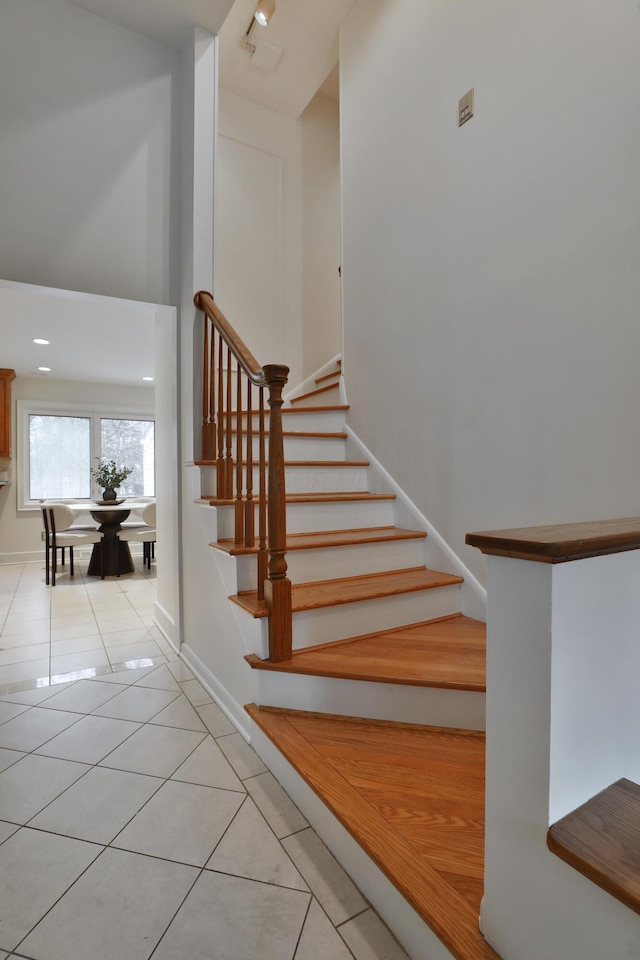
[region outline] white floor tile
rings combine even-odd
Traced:
[[[280,839],[308,827],[309,824],[275,778],[270,772],[267,772],[246,780],[245,785],[249,793],[276,836]]]
[[[0,651],[0,667],[11,664],[41,660],[49,656],[49,641],[46,642],[33,644],[33,643],[26,644],[22,643],[8,646]]]
[[[212,702],[203,704],[196,708],[198,714],[213,737],[219,737],[236,732],[234,727],[224,714],[217,704]]]
[[[51,675],[59,675],[80,670],[88,667],[103,666],[109,666],[109,661],[106,652],[102,645],[100,637],[96,637],[93,642],[97,642],[97,646],[80,653],[69,654],[51,657]]]
[[[212,698],[197,680],[193,679],[181,683],[182,690],[195,707],[212,702]]]
[[[153,776],[170,777],[200,743],[205,735],[193,731],[181,730],[159,726],[145,725],[102,761],[100,765]]]
[[[308,891],[308,887],[251,799],[247,798],[206,865],[208,869],[237,876],[300,890]]]
[[[181,689],[176,679],[166,665],[155,668],[135,683],[139,686],[150,687],[160,689],[172,690],[181,693]]]
[[[375,913],[370,909],[340,927],[341,934],[351,950],[356,960],[408,960],[407,954]]]
[[[313,899],[306,919],[294,960],[353,960],[353,956],[336,930],[317,902]]]
[[[30,826],[40,829],[105,845],[109,844],[163,784],[163,779],[99,767],[95,767],[50,804],[30,822]]]
[[[35,755],[28,755],[0,773],[0,819],[22,824],[27,822],[67,788],[90,769],[87,765]]]
[[[209,787],[174,781],[170,781],[164,784],[113,842],[113,846],[165,859],[203,867],[215,847],[233,819],[244,799],[242,795]],[[178,809],[181,816],[175,816]]]
[[[310,828],[284,839],[282,843],[300,872],[327,914],[334,924],[338,925],[362,912],[368,905],[354,884],[328,849]]]
[[[141,727],[140,723],[96,716],[83,716],[72,726],[46,743],[36,751],[38,755],[49,756],[91,764],[96,764],[131,736]]]
[[[29,709],[0,726],[0,746],[5,748],[30,752],[43,744],[80,719],[78,714],[62,711],[49,711],[42,707],[36,706]]]
[[[25,753],[18,751],[0,748],[0,772],[1,772],[9,767],[25,756]]]
[[[93,711],[96,715],[144,722],[152,718],[180,695],[174,691],[157,690],[150,688],[128,688],[104,704]]]
[[[24,712],[30,708],[24,704],[12,703],[4,700],[0,700],[0,725]]]
[[[217,742],[238,776],[242,780],[264,773],[267,769],[256,753],[240,734],[236,733],[217,738]]]
[[[0,686],[8,685],[22,681],[44,679],[49,677],[50,662],[48,657],[39,660],[0,666]]]
[[[211,960],[213,944],[219,957],[241,960],[293,960],[297,941],[309,903],[309,894],[209,872],[205,872],[200,877],[186,899],[154,954],[154,960],[175,960],[181,958],[192,960]],[[210,909],[213,902],[217,905],[215,910]]]
[[[167,921],[179,907],[197,875],[196,868],[150,858],[118,850],[106,849],[47,915],[21,945],[21,952],[38,960],[148,960],[166,927]],[[185,958],[189,955],[177,953],[171,959]]]
[[[2,907],[0,914],[0,946],[9,950],[14,949],[58,899],[101,852],[100,846],[24,828],[15,833],[0,846],[0,900]]]
[[[127,688],[123,685],[102,683],[98,680],[81,680],[48,698],[46,702],[46,709],[60,709],[74,712],[89,713]]]
[[[207,732],[207,729],[200,719],[198,715],[185,696],[181,694],[168,706],[154,717],[150,722],[156,724],[198,731]]]
[[[145,641],[126,645],[110,646],[110,639],[111,635],[106,634],[103,639],[110,659],[111,664],[137,660],[162,657],[162,653],[155,641],[148,639]]]
[[[221,750],[211,736],[208,736],[173,774],[171,779],[220,788],[245,793],[245,787],[237,776]]]

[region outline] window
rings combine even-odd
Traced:
[[[125,496],[155,496],[155,423],[150,415],[126,411],[116,413],[113,409],[86,411],[72,404],[56,404],[47,410],[42,403],[18,401],[19,444],[22,454],[20,462],[20,509],[34,508],[34,501],[45,499],[88,499],[100,493],[90,474],[100,458],[113,459],[119,465],[133,467],[133,472],[118,489]]]

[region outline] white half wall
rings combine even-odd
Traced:
[[[464,545],[466,531],[637,515],[638,509],[640,380],[636,365],[640,353],[637,180],[640,163],[640,127],[634,121],[640,77],[640,16],[635,2],[602,3],[597,0],[548,0],[527,4],[438,0],[359,0],[341,29],[341,138],[343,190],[343,295],[346,381],[351,404],[350,425],[474,574],[484,581],[486,565],[478,552]],[[475,88],[475,117],[459,129],[457,100]]]

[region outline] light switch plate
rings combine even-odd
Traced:
[[[473,117],[474,113],[474,89],[472,88],[458,101],[458,125],[461,126]]]

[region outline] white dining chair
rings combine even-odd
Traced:
[[[144,527],[123,528],[118,533],[118,539],[132,543],[141,542],[143,546],[143,567],[151,568],[151,560],[155,555],[156,531],[156,502],[147,502],[141,511],[141,515]]]
[[[70,565],[70,576],[74,577],[74,547],[89,544],[99,543],[102,539],[102,534],[96,529],[80,529],[73,527],[75,516],[73,511],[64,503],[42,505],[42,510],[45,535],[45,557],[46,583],[55,586],[57,569],[57,550],[62,550],[62,562],[64,566],[64,549],[69,547]],[[102,570],[102,554],[101,557],[101,578],[105,579]]]

